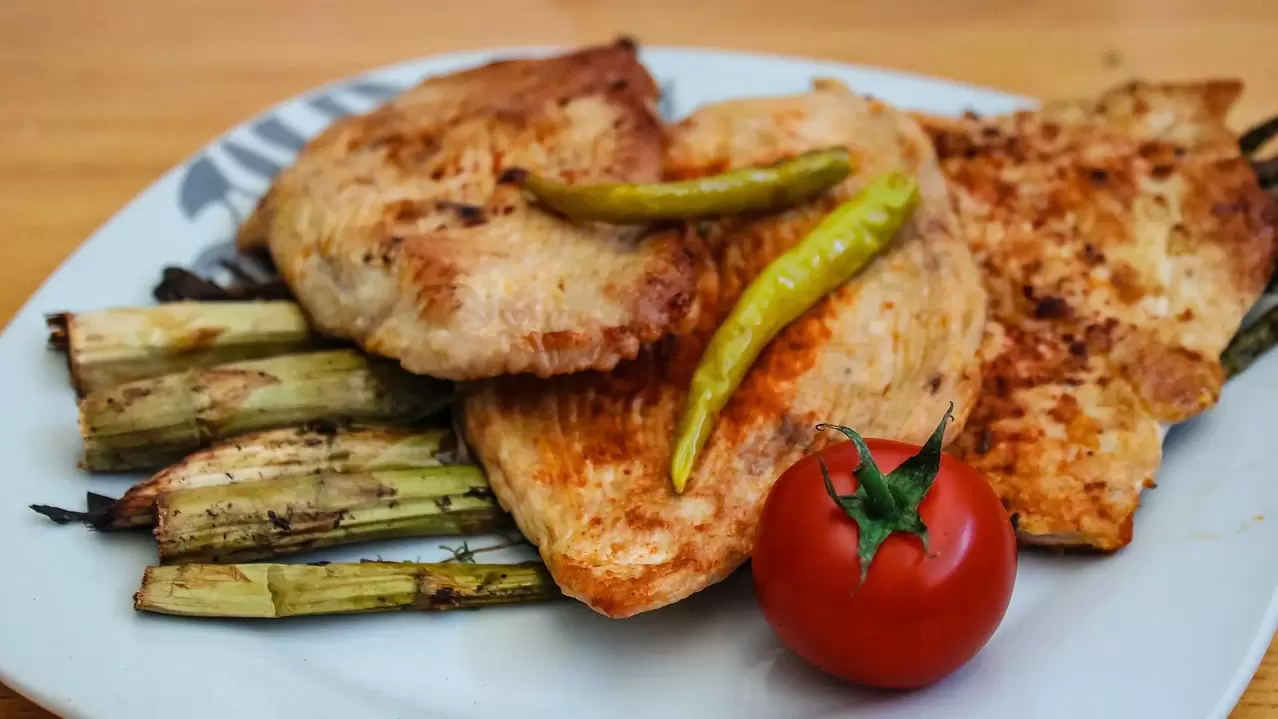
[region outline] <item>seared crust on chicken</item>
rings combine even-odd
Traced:
[[[340,120],[307,146],[292,167],[280,174],[239,236],[242,247],[266,241],[283,277],[321,330],[357,341],[368,351],[397,359],[409,370],[455,380],[524,372],[546,375],[612,367],[647,344],[694,321],[695,267],[678,232],[649,233],[646,228],[574,223],[531,206],[517,188],[498,182],[505,169],[519,167],[577,183],[657,181],[661,174],[663,130],[655,111],[656,87],[628,43],[548,59],[508,61],[425,81],[371,114]]]
[[[1105,93],[1096,101],[1054,104],[1044,110],[982,120],[925,118],[990,297],[982,396],[952,451],[987,474],[1017,522],[1023,542],[1113,550],[1129,543],[1142,488],[1151,486],[1162,455],[1159,425],[1189,418],[1215,404],[1224,380],[1218,357],[1261,292],[1274,260],[1275,208],[1237,148],[1237,137],[1224,125],[1224,115],[1241,88],[1235,83],[1225,81],[1182,85],[1129,84]]]
[[[689,229],[688,247],[699,247],[701,320],[695,331],[662,341],[610,373],[588,373],[542,380],[513,376],[475,384],[464,399],[462,425],[502,504],[510,510],[565,592],[605,615],[622,618],[670,604],[726,577],[750,555],[763,500],[776,477],[808,450],[833,439],[813,429],[818,422],[844,423],[872,436],[924,442],[951,401],[957,402],[957,433],[979,387],[977,354],[986,303],[977,269],[957,228],[946,188],[927,137],[911,119],[889,107],[860,98],[838,83],[820,82],[812,93],[794,97],[729,102],[702,108],[673,129],[666,174],[682,179],[778,160],[819,148],[844,144],[852,152],[855,175],[819,201],[780,214],[703,224]],[[890,248],[867,269],[784,330],[761,355],[719,419],[684,494],[671,490],[669,468],[676,420],[705,343],[749,281],[775,257],[798,242],[827,213],[872,178],[894,168],[916,175],[923,195],[918,209]]]

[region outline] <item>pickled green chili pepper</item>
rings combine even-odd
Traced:
[[[851,173],[851,160],[846,148],[834,148],[810,152],[767,167],[746,168],[708,177],[679,182],[647,184],[572,185],[520,171],[510,173],[502,179],[518,183],[542,205],[572,219],[624,224],[772,211],[802,203],[844,180]]]
[[[671,472],[674,490],[682,492],[693,469],[696,458],[708,439],[715,419],[764,347],[787,325],[846,282],[887,246],[908,218],[918,198],[918,187],[912,178],[892,172],[871,182],[863,191],[828,215],[814,230],[797,245],[776,259],[746,288],[704,352],[692,380],[689,395],[676,436]]]

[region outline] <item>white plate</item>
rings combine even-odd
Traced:
[[[43,287],[0,337],[0,393],[8,409],[0,423],[0,549],[0,679],[57,713],[95,719],[271,717],[282,716],[383,718],[459,716],[758,717],[1224,717],[1241,693],[1273,634],[1278,567],[1278,486],[1273,475],[1278,417],[1278,352],[1230,383],[1218,408],[1172,433],[1158,484],[1137,516],[1136,543],[1113,557],[1024,555],[1011,611],[994,639],[976,661],[937,687],[907,695],[868,693],[825,679],[780,648],[760,616],[743,573],[681,604],[631,620],[609,621],[572,602],[438,615],[399,615],[261,623],[180,620],[133,614],[130,597],[155,550],[145,536],[93,535],[77,527],[55,527],[25,508],[30,502],[77,506],[86,489],[121,492],[129,480],[91,478],[76,471],[76,413],[63,365],[44,349],[43,312],[145,303],[162,264],[191,262],[206,249],[226,242],[274,166],[289,161],[290,147],[343,110],[366,110],[387,90],[491,58],[487,52],[410,62],[307,94],[239,127],[155,184],[97,232]],[[704,103],[731,97],[802,92],[814,75],[833,76],[896,104],[938,112],[1001,112],[1028,103],[1024,99],[936,80],[821,62],[709,51],[652,49],[643,58],[671,92],[676,115]],[[438,540],[350,548],[323,558],[439,558]]]

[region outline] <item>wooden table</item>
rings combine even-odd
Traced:
[[[0,4],[0,267],[7,268],[0,289],[0,317],[7,321],[52,270],[97,226],[162,173],[223,131],[264,107],[323,82],[397,60],[460,49],[531,43],[579,44],[631,33],[645,43],[704,45],[831,58],[931,74],[1045,98],[1080,96],[1132,77],[1187,78],[1215,75],[1242,77],[1250,88],[1233,117],[1239,126],[1278,112],[1278,0],[965,0],[856,1],[852,0],[616,0],[314,1],[191,0],[183,3],[135,0],[8,0]],[[1273,648],[1234,714],[1235,719],[1278,718],[1278,648]],[[49,715],[0,685],[0,719],[51,719]]]

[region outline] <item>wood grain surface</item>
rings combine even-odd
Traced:
[[[517,44],[581,44],[628,33],[648,44],[700,45],[821,57],[931,74],[1048,99],[1085,95],[1128,78],[1240,77],[1249,88],[1233,119],[1240,126],[1278,112],[1278,0],[907,0],[617,0],[314,1],[8,0],[0,3],[0,229],[0,317],[6,322],[51,271],[96,227],[169,168],[230,127],[269,105],[321,83],[383,64],[440,52]],[[1278,719],[1278,651],[1273,648],[1232,716],[1236,719]],[[0,719],[50,719],[50,715],[0,685]]]

